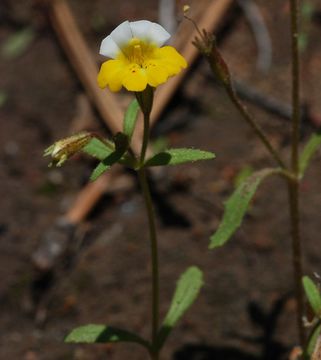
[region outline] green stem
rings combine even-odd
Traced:
[[[300,78],[299,74],[300,68],[299,59],[298,36],[298,0],[290,0],[291,10],[291,44],[292,66],[292,130],[292,148],[291,161],[292,169],[297,175],[299,170],[299,164],[298,160],[299,154],[298,147],[299,149],[300,131],[300,124],[301,126],[300,117]]]
[[[143,139],[140,157],[140,166],[142,166],[145,160],[145,159],[147,148],[149,137],[150,127],[150,123],[149,114],[144,114],[144,130]]]
[[[152,331],[151,338],[152,336],[150,354],[152,360],[159,360],[159,351],[157,347],[157,339],[159,324],[159,286],[158,251],[157,235],[156,230],[155,217],[150,188],[147,178],[146,168],[144,168],[144,163],[149,139],[150,127],[150,114],[152,106],[152,101],[153,89],[146,89],[146,93],[136,94],[136,96],[139,102],[144,115],[144,130],[143,139],[140,157],[140,168],[138,169],[138,173],[140,184],[144,199],[148,218],[150,238],[150,244],[152,264]],[[147,98],[147,102],[143,100]]]
[[[294,273],[294,278],[297,303],[297,321],[300,343],[303,348],[305,341],[305,333],[303,321],[304,311],[304,294],[301,280],[303,275],[302,264],[301,239],[300,228],[299,193],[299,151],[300,129],[300,77],[299,73],[300,69],[298,41],[298,12],[299,14],[298,0],[290,0],[291,12],[291,44],[292,66],[292,125],[291,167],[292,173],[296,176],[297,180],[288,182],[289,202],[290,208],[292,245],[292,253]]]
[[[152,263],[152,347],[153,351],[151,354],[153,360],[158,360],[157,339],[158,330],[159,314],[159,282],[158,259],[158,250],[155,220],[154,212],[150,190],[147,179],[146,172],[146,168],[141,168],[138,172],[141,187],[145,202],[146,209],[148,217],[149,223],[150,240]]]
[[[249,113],[245,107],[241,102],[235,92],[232,86],[233,85],[226,85],[225,88],[231,100],[239,111],[243,117],[250,126],[254,131],[255,133],[260,139],[270,153],[281,168],[286,168],[285,164],[283,162],[278,153],[273,147],[269,140],[266,136],[261,128],[257,123],[255,120]]]

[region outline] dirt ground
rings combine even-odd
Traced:
[[[0,46],[15,32],[30,26],[36,34],[21,56],[0,57],[0,90],[6,93],[7,99],[0,108],[0,214],[0,305],[0,359],[16,360],[55,360],[146,359],[146,353],[134,344],[75,346],[63,344],[63,337],[75,326],[88,323],[104,323],[133,330],[148,338],[150,331],[150,269],[148,237],[144,206],[138,189],[115,195],[107,194],[90,216],[77,230],[69,250],[52,275],[40,281],[30,259],[53,224],[70,208],[78,192],[86,182],[95,163],[85,157],[79,157],[60,169],[48,168],[48,159],[42,157],[43,150],[54,141],[71,133],[78,126],[75,121],[84,92],[45,15],[32,1],[2,0],[0,7]],[[211,252],[207,249],[210,234],[216,229],[222,214],[224,202],[233,189],[236,174],[248,164],[257,169],[273,165],[262,146],[236,112],[223,92],[215,83],[206,63],[201,59],[192,69],[154,131],[154,138],[160,136],[172,147],[190,146],[216,152],[217,158],[213,161],[167,169],[152,188],[158,216],[161,288],[161,312],[165,314],[178,277],[188,266],[197,265],[204,271],[206,283],[199,298],[173,332],[163,351],[162,359],[189,360],[230,360],[287,359],[290,350],[297,342],[296,332],[286,186],[280,178],[269,179],[260,189],[242,227],[224,247]],[[270,33],[273,49],[272,67],[265,75],[256,69],[257,50],[251,29],[239,8],[233,7],[222,23],[218,36],[221,49],[235,76],[249,85],[286,103],[290,98],[289,13],[287,2],[258,0],[258,4]],[[122,1],[120,5],[108,0],[74,0],[70,3],[82,31],[92,50],[95,54],[102,38],[124,19],[157,19],[157,1]],[[318,154],[302,185],[302,228],[304,243],[305,274],[320,273],[320,242],[321,175]],[[308,41],[302,56],[303,99],[311,113],[320,114],[321,63],[320,20],[316,15],[311,22],[303,22]],[[288,159],[290,123],[251,104],[246,103],[284,156]],[[98,116],[94,112],[92,127],[105,131]],[[305,125],[303,140],[311,133],[311,125]],[[317,0],[308,3],[321,10]]]

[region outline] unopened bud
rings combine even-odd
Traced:
[[[67,160],[81,150],[90,141],[93,136],[90,132],[82,132],[81,133],[59,140],[49,147],[44,151],[44,156],[52,156],[52,161],[49,166],[55,165],[59,167]]]
[[[218,49],[216,43],[215,37],[204,30],[201,35],[199,39],[198,36],[193,43],[199,50],[207,59],[213,72],[220,82],[225,86],[231,87],[231,79],[229,69],[224,59]]]
[[[183,12],[185,16],[189,11],[190,9],[190,6],[188,5],[184,5],[183,8]]]

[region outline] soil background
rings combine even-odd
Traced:
[[[48,168],[48,159],[42,157],[43,150],[56,140],[79,129],[79,117],[84,99],[84,91],[58,42],[44,11],[31,0],[2,0],[0,6],[0,46],[19,30],[31,27],[35,36],[30,44],[20,56],[0,58],[0,88],[8,97],[0,109],[0,214],[0,307],[0,358],[14,360],[55,360],[146,359],[146,353],[137,346],[124,344],[85,346],[65,345],[62,340],[74,326],[89,323],[105,323],[135,331],[147,337],[150,333],[150,267],[148,235],[144,207],[138,188],[122,193],[113,194],[107,193],[87,220],[78,228],[68,251],[49,277],[40,281],[31,259],[42,240],[58,219],[70,208],[78,192],[86,183],[96,163],[85,157],[78,157],[62,168]],[[162,359],[189,360],[218,359],[222,360],[287,359],[290,350],[297,342],[286,185],[280,178],[271,178],[261,186],[241,228],[224,247],[211,251],[207,249],[210,235],[215,231],[222,215],[224,202],[232,191],[237,174],[247,166],[257,169],[273,165],[264,149],[215,82],[205,61],[200,59],[192,69],[152,134],[173,147],[193,147],[216,152],[217,158],[212,161],[166,169],[152,187],[158,218],[162,316],[166,312],[179,275],[189,266],[197,265],[204,271],[205,285],[198,299],[173,332],[162,353]],[[265,74],[256,69],[257,50],[251,30],[240,9],[235,5],[222,21],[222,25],[217,34],[221,50],[235,77],[263,92],[286,103],[290,101],[290,60],[289,9],[287,2],[258,0],[258,5],[269,29],[273,48],[272,68]],[[157,2],[144,0],[115,2],[106,0],[72,0],[70,5],[93,54],[97,53],[102,38],[125,19],[148,19],[157,21]],[[321,191],[320,155],[317,155],[301,186],[302,228],[306,274],[321,273],[320,228]],[[320,115],[321,62],[320,19],[317,15],[310,22],[303,18],[307,41],[302,57],[303,99],[309,111]],[[247,103],[285,159],[289,157],[290,123]],[[97,114],[93,113],[88,126],[107,134]],[[306,141],[312,130],[309,124],[303,127],[302,142]],[[306,0],[320,12],[320,3]]]

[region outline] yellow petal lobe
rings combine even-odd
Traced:
[[[177,74],[181,71],[182,68],[186,68],[187,67],[187,63],[183,56],[179,54],[176,50],[176,49],[171,46],[165,46],[156,50],[155,51],[155,57],[159,62],[160,65],[167,71],[168,75],[169,76],[173,76]]]
[[[148,84],[153,87],[156,87],[161,84],[166,82],[168,78],[169,75],[165,68],[161,65],[163,64],[157,60],[149,60],[151,61],[146,61],[143,66],[145,70]]]
[[[108,86],[109,86],[110,90],[114,92],[116,92],[120,90],[122,86],[122,84],[123,74],[125,66],[124,62],[123,62],[119,60],[108,60],[102,64],[101,68],[98,75],[97,80],[99,87],[104,88]]]
[[[128,65],[125,70],[123,74],[122,84],[128,91],[132,91],[139,92],[144,90],[147,86],[147,78],[145,70],[140,67],[139,65],[133,63],[129,65]]]
[[[102,65],[97,78],[98,84],[102,89],[109,86],[110,90],[115,92],[120,90],[123,86],[128,90],[138,92],[143,91],[148,85],[155,87],[166,82],[168,78],[177,74],[187,66],[186,60],[172,46],[166,46],[159,48],[150,44],[146,44],[142,41],[138,39],[134,39],[118,54],[116,59],[106,61]]]

